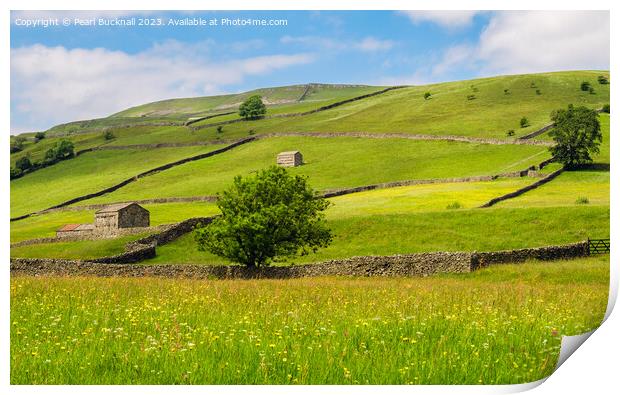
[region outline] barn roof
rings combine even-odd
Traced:
[[[96,214],[103,213],[109,213],[121,211],[123,209],[132,205],[136,205],[141,208],[145,210],[147,209],[145,209],[134,202],[126,202],[128,203],[123,203],[113,204],[105,207],[97,211],[96,210]]]
[[[81,225],[79,224],[67,224],[63,226],[58,230],[61,231],[71,231],[76,229]]]
[[[64,231],[66,232],[71,231],[86,230],[90,230],[94,228],[95,227],[91,224],[67,224],[65,225],[58,230],[60,231]]]

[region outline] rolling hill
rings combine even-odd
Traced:
[[[335,231],[335,244],[318,254],[296,259],[299,263],[358,255],[445,250],[492,250],[573,242],[589,237],[609,236],[609,115],[600,114],[604,140],[594,168],[578,172],[566,172],[547,185],[488,209],[477,208],[492,198],[520,189],[559,168],[555,163],[527,177],[523,171],[551,158],[547,147],[553,143],[545,133],[534,138],[519,139],[549,124],[550,111],[572,104],[598,109],[609,102],[609,85],[598,84],[597,77],[604,71],[576,71],[499,77],[388,89],[381,87],[313,84],[263,89],[234,95],[168,100],[136,106],[104,118],[59,125],[47,131],[45,139],[35,143],[28,134],[22,151],[11,155],[11,163],[26,155],[38,161],[53,144],[65,138],[73,142],[79,155],[11,181],[11,217],[34,214],[11,223],[11,242],[54,236],[55,230],[66,223],[91,222],[96,205],[125,201],[142,201],[151,212],[152,225],[170,224],[189,218],[217,214],[215,203],[192,201],[216,194],[230,184],[235,175],[246,175],[275,163],[277,152],[298,149],[303,153],[305,165],[289,171],[308,176],[310,184],[320,192],[387,183],[374,190],[334,197],[327,216]],[[74,241],[16,246],[11,249],[12,256],[82,258],[118,253],[129,238],[100,241]],[[196,251],[190,234],[159,248],[153,263],[224,263],[220,258]],[[235,107],[252,94],[262,95],[268,106],[266,118],[249,121],[239,118]],[[45,210],[89,193],[95,195],[54,210]],[[594,95],[580,90],[581,81],[589,81],[595,88]],[[166,166],[199,155],[200,159],[181,164]],[[242,139],[245,143],[225,151],[219,151]],[[105,140],[103,131],[112,131],[114,138]],[[520,118],[527,117],[529,126],[520,127]],[[107,193],[98,193],[121,183],[125,184]],[[584,196],[589,203],[577,203]]]

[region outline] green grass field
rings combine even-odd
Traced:
[[[607,256],[579,260],[494,266],[471,274],[412,278],[317,278],[286,280],[214,281],[146,278],[51,278],[17,277],[11,278],[11,384],[435,384],[505,384],[531,382],[552,374],[559,354],[561,336],[580,334],[599,326],[607,306],[609,261]]]
[[[124,251],[125,244],[146,236],[150,233],[146,233],[137,235],[122,236],[117,238],[59,242],[38,244],[14,247],[11,248],[11,256],[23,258],[48,258],[71,259],[89,259],[120,254]]]
[[[576,207],[521,208],[514,209],[504,208],[449,210],[414,213],[395,212],[378,215],[352,215],[339,218],[327,217],[335,239],[330,246],[312,254],[294,258],[281,264],[316,262],[354,256],[403,254],[436,251],[490,251],[572,243],[591,238],[609,238],[609,206]],[[150,264],[184,263],[207,264],[231,264],[224,259],[207,252],[199,252],[191,234],[186,234],[173,242],[157,247],[157,257],[144,262]]]
[[[516,137],[530,133],[549,123],[551,111],[572,104],[598,108],[609,102],[609,85],[599,85],[596,81],[597,76],[606,73],[599,71],[579,71],[496,77],[413,87],[392,91],[382,95],[344,105],[330,110],[302,117],[265,120],[227,125],[232,132],[253,129],[258,133],[280,131],[345,131],[396,132],[505,138],[507,131],[514,130]],[[582,81],[589,81],[596,88],[596,94],[592,95],[579,89]],[[521,129],[519,122],[522,116],[528,118],[530,126]],[[423,94],[428,91],[432,94],[432,99],[424,100]],[[466,98],[471,94],[477,96],[473,101]],[[504,94],[504,89],[509,89],[511,94]],[[536,95],[536,89],[540,89],[542,94]],[[537,88],[530,87],[533,82]]]
[[[91,203],[109,202],[160,197],[213,195],[228,187],[236,175],[247,175],[259,169],[274,165],[278,152],[298,149],[303,153],[305,165],[290,169],[290,173],[308,175],[310,184],[318,190],[358,186],[393,181],[412,179],[445,178],[495,174],[525,168],[549,157],[546,147],[521,145],[495,145],[437,141],[418,141],[398,139],[331,138],[296,137],[276,137],[249,143],[222,154],[202,160],[185,164],[142,179],[112,193],[87,201]]]
[[[604,205],[609,206],[610,202],[610,173],[607,171],[575,171],[565,172],[551,182],[516,198],[498,203],[499,207],[519,207],[572,206],[576,204],[593,205]],[[587,198],[587,202],[583,200]]]
[[[44,209],[75,197],[104,189],[146,170],[187,157],[216,149],[218,146],[203,147],[163,148],[155,151],[147,150],[99,151],[84,154],[76,158],[64,161],[53,166],[45,168],[11,182],[11,217]]]

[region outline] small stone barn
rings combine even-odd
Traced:
[[[95,232],[99,234],[116,234],[120,230],[125,228],[146,227],[150,227],[150,212],[136,203],[130,202],[128,203],[116,204],[105,207],[95,213]]]
[[[61,238],[78,238],[89,237],[92,235],[94,228],[94,224],[67,224],[63,226],[63,227],[56,231],[56,237]]]
[[[302,154],[298,151],[288,151],[286,152],[282,152],[277,155],[277,165],[285,167],[294,167],[299,166],[303,164],[303,159]]]

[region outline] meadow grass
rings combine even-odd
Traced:
[[[470,274],[415,278],[309,278],[303,279],[230,281],[147,278],[111,278],[13,277],[11,281],[11,384],[505,384],[531,382],[551,375],[558,360],[561,336],[584,333],[599,326],[607,306],[609,271],[608,255],[580,260],[495,266]]]
[[[11,182],[10,188],[11,196],[11,213],[12,217],[43,209],[81,195],[96,192],[146,170],[187,157],[216,149],[217,146],[203,147],[165,148],[154,150],[97,151],[84,154],[76,158],[61,162],[53,166],[42,169]]]
[[[229,186],[236,175],[246,176],[258,170],[275,164],[276,155],[280,152],[298,149],[304,154],[304,165],[289,169],[289,173],[307,175],[311,186],[318,190],[349,187],[392,181],[412,179],[445,178],[495,174],[524,168],[550,157],[546,147],[523,145],[496,145],[438,141],[422,141],[395,139],[372,139],[341,137],[337,138],[297,137],[276,137],[249,143],[213,157],[185,164],[139,180],[112,193],[87,201],[97,203],[163,197],[209,195],[214,195]]]
[[[580,170],[578,171],[566,171],[552,181],[522,195],[515,198],[498,203],[498,207],[532,207],[555,206],[573,206],[578,198],[582,197],[586,197],[590,205],[610,205],[610,175],[609,171],[596,171]]]
[[[27,245],[15,247],[11,247],[11,257],[28,258],[47,258],[70,259],[89,259],[120,254],[124,252],[124,248],[127,243],[148,235],[149,231],[142,234],[123,236],[117,238],[58,242]]]
[[[402,254],[437,251],[490,251],[536,247],[577,242],[590,238],[609,238],[609,206],[577,205],[573,207],[461,209],[423,212],[384,212],[380,214],[357,215],[340,211],[328,216],[328,224],[334,236],[334,240],[330,246],[308,255],[294,258],[279,264],[306,263],[357,256]],[[143,262],[147,264],[230,264],[227,260],[207,252],[198,251],[193,234],[189,233],[168,244],[157,247],[157,257]],[[352,213],[356,211],[355,205],[351,205]]]

